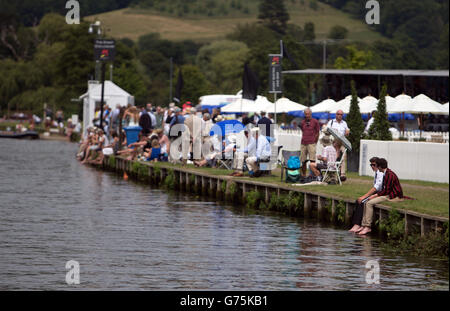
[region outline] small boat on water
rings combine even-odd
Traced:
[[[0,131],[0,138],[6,138],[25,139],[39,139],[39,133],[35,131],[16,132],[8,131]]]

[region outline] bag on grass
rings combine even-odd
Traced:
[[[287,168],[290,170],[298,170],[300,167],[300,160],[298,156],[290,156],[287,162]]]
[[[300,181],[300,178],[301,176],[298,170],[289,170],[288,168],[286,176],[286,182],[289,183],[296,183]]]

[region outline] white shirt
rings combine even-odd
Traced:
[[[368,133],[369,130],[374,121],[374,117],[373,117],[371,118],[370,118],[367,124],[364,132],[367,133]]]
[[[326,126],[335,130],[343,136],[345,136],[345,132],[349,129],[347,125],[346,121],[342,120],[339,123],[335,118],[334,120],[330,120]]]
[[[253,137],[248,146],[248,151],[249,149],[248,155],[251,156],[255,156],[258,158],[266,157],[270,157],[271,155],[271,148],[269,143],[266,137],[262,135],[259,135],[257,140]]]
[[[375,173],[374,180],[374,186],[373,186],[376,190],[378,192],[382,190],[383,181],[384,173],[380,171],[377,170]]]

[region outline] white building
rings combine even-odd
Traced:
[[[100,107],[102,86],[101,82],[97,81],[88,81],[88,91],[84,94],[79,97],[80,100],[83,100],[83,135],[85,135],[88,127],[93,126],[93,120],[95,117],[95,107]],[[130,104],[134,105],[134,97],[111,81],[107,80],[106,79],[104,87],[104,103],[108,105],[111,109],[115,108],[118,103],[121,106],[126,106]]]

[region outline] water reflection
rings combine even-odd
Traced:
[[[250,213],[237,208],[176,192],[167,193],[162,190],[124,180],[115,175],[80,165],[74,158],[76,146],[59,142],[27,142],[2,140],[0,144],[0,289],[74,289],[65,284],[65,262],[72,259],[79,261],[81,266],[81,283],[76,289],[181,290],[193,289],[206,290],[351,290],[448,289],[448,262],[387,254],[381,249],[377,239],[357,237],[345,231],[311,221],[270,214]],[[368,285],[365,281],[367,260],[379,260],[382,279],[380,285]]]

